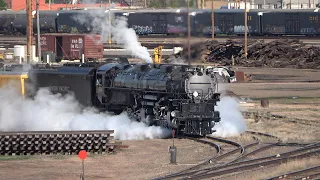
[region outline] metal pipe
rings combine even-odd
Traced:
[[[30,63],[31,57],[31,50],[32,42],[33,38],[32,40],[33,29],[32,24],[33,26],[32,17],[32,0],[27,0],[26,2],[27,18],[27,56],[26,60],[27,58],[27,63]]]
[[[211,0],[212,6],[212,12],[211,16],[212,24],[212,40],[214,40],[214,2],[215,1]]]
[[[244,44],[245,48],[244,46],[245,53],[244,51],[245,55],[245,59],[247,59],[247,0],[245,0],[245,25],[244,32],[245,34],[244,39],[245,37],[244,42],[245,40]]]
[[[190,58],[191,60],[190,55],[190,11],[189,4],[189,0],[187,0],[187,10],[188,24],[188,41],[187,39],[188,45],[188,65],[190,65]]]
[[[38,54],[38,58],[39,58],[38,60],[40,63],[41,59],[41,50],[40,35],[40,30],[39,15],[39,0],[36,0],[36,6],[37,22],[37,38]]]

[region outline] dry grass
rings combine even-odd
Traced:
[[[276,136],[278,137],[285,142],[293,142],[291,141],[299,142],[301,141],[306,142],[315,141],[319,141],[320,136],[319,127],[315,126],[311,126],[299,124],[277,120],[263,120],[256,123],[249,123],[248,125],[250,130],[261,132]]]
[[[246,111],[255,112],[259,112],[259,114],[264,114],[262,118],[251,119],[255,117],[249,117],[246,120],[249,130],[261,132],[269,134],[276,136],[280,138],[284,141],[290,141],[288,142],[296,141],[300,142],[301,141],[305,142],[316,141],[320,140],[320,106],[314,105],[315,101],[311,100],[307,103],[304,99],[297,99],[295,103],[291,104],[284,98],[285,103],[279,99],[275,100],[270,100],[270,106],[267,108],[260,108],[260,102],[255,101],[251,107],[246,107]],[[285,118],[280,118],[266,117],[265,118],[266,114],[279,115],[287,117]],[[298,121],[296,123],[292,122],[292,120]],[[310,123],[308,124],[302,124],[304,123]],[[319,123],[314,123],[318,121]]]

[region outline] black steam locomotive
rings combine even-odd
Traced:
[[[30,70],[29,74],[32,81],[36,82],[36,88],[48,88],[54,93],[58,93],[65,94],[70,92],[74,93],[77,100],[84,106],[93,106],[98,108],[103,111],[113,112],[116,114],[126,111],[130,117],[136,119],[149,125],[154,125],[176,130],[177,135],[196,135],[202,136],[213,133],[212,129],[216,122],[220,122],[220,117],[219,112],[215,111],[216,104],[220,99],[220,95],[217,91],[217,82],[215,74],[201,66],[196,66],[165,64],[131,64],[110,63],[93,67],[73,67],[67,66],[54,69],[41,69],[35,68]]]

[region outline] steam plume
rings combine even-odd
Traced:
[[[52,131],[75,130],[113,130],[115,131],[114,135],[115,139],[125,140],[142,139],[164,138],[169,136],[171,131],[155,126],[148,126],[143,123],[132,120],[124,113],[117,115],[112,115],[108,113],[99,113],[95,108],[82,108],[71,94],[63,96],[58,94],[52,94],[46,89],[42,89],[38,91],[34,99],[23,99],[23,97],[19,96],[18,88],[12,88],[15,86],[11,84],[0,89],[0,131]]]
[[[138,40],[138,38],[135,32],[132,28],[128,28],[127,18],[123,17],[124,16],[115,17],[114,13],[99,9],[101,10],[87,10],[85,14],[80,14],[73,16],[73,19],[82,25],[90,26],[93,34],[99,34],[102,36],[102,40],[105,42],[109,40],[110,31],[112,36],[112,40],[121,45],[130,52],[132,56],[143,59],[148,63],[152,63],[152,60],[148,51],[146,47],[141,46],[141,44]],[[112,20],[109,24],[109,15]],[[89,1],[85,1],[88,3]]]
[[[213,129],[217,131],[213,133],[213,135],[222,137],[235,136],[239,135],[245,131],[247,130],[247,126],[241,113],[239,104],[234,98],[230,97],[222,97],[220,102],[217,103],[217,105],[216,110],[220,112],[221,119],[220,123],[216,124]]]

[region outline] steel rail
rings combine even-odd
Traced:
[[[245,131],[245,133],[249,133],[250,134],[263,136],[272,138],[277,139],[278,142],[281,142],[281,139],[278,137],[268,134],[259,132],[251,131]]]
[[[199,175],[191,177],[183,178],[181,179],[195,179],[210,178],[215,176],[226,175],[224,174],[234,173],[240,171],[247,170],[263,166],[265,166],[280,163],[287,162],[290,160],[296,159],[299,158],[299,159],[304,158],[309,156],[314,155],[320,154],[320,150],[315,150],[317,151],[313,151],[305,153],[304,153],[294,156],[285,157],[277,159],[270,160],[262,162],[252,164],[248,165],[238,166],[234,168],[222,170],[217,171]]]
[[[313,166],[315,167],[307,168],[300,170],[290,172],[279,175],[269,178],[265,179],[268,180],[272,180],[286,178],[291,177],[295,175],[300,175],[305,173],[310,172],[317,170],[317,172],[320,172],[320,166]]]
[[[218,156],[220,155],[221,151],[221,149],[219,145],[213,142],[200,139],[189,137],[182,137],[188,139],[205,144],[208,144],[216,149],[216,151],[217,151],[215,155],[194,166],[191,167],[175,173],[173,173],[163,177],[155,178],[153,179],[155,180],[164,178],[168,178],[173,177],[178,175],[183,174],[188,171],[195,169],[201,166],[205,165],[209,163]]]
[[[311,144],[301,148],[285,152],[281,154],[268,156],[260,158],[244,161],[227,164],[219,166],[212,167],[200,170],[192,171],[179,175],[182,176],[187,176],[202,172],[208,172],[216,170],[228,168],[236,166],[237,167],[243,165],[247,165],[253,163],[253,164],[258,162],[256,161],[261,161],[273,159],[279,159],[279,157],[288,157],[291,155],[298,154],[296,153],[301,153],[304,151],[311,150],[315,148],[320,148],[320,142],[316,142],[318,143]],[[200,173],[203,174],[207,174],[205,173]],[[178,177],[180,176],[176,176],[174,177]]]
[[[235,153],[240,150],[240,152],[242,155],[245,151],[244,147],[240,144],[229,140],[219,138],[208,136],[207,137],[207,138],[213,140],[225,143],[230,144],[237,147],[237,148],[227,152],[223,154],[220,154],[221,150],[220,149],[219,154],[214,155],[216,156],[211,157],[207,160],[194,166],[183,170],[176,173],[173,173],[163,177],[156,178],[153,180],[163,179],[167,179],[172,178],[179,177],[187,172],[198,168],[202,166],[204,166],[210,163],[210,164],[216,161],[229,156]],[[197,139],[188,137],[186,138],[198,141],[199,141],[199,139]],[[258,143],[259,142],[254,142],[254,143],[247,145],[250,146],[251,146]],[[200,140],[202,141],[204,141],[205,140]]]
[[[275,144],[270,144],[254,150],[255,151],[248,152],[250,153],[245,154],[242,156],[230,162],[231,163],[239,161],[239,160],[244,158],[250,155],[253,155],[259,152],[264,151],[270,148],[277,146],[277,143],[273,143]]]

